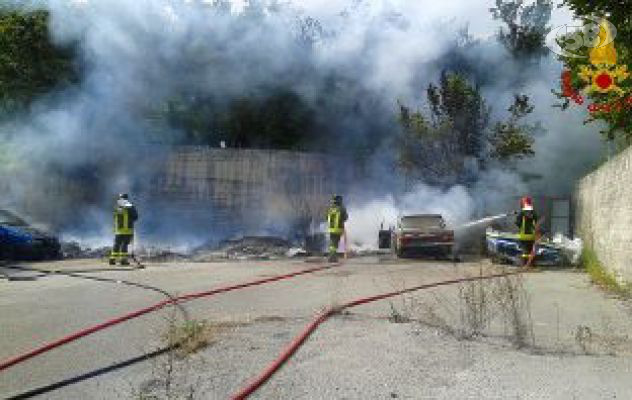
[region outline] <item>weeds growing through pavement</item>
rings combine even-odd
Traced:
[[[432,290],[414,295],[401,296],[402,302],[398,308],[395,302],[390,302],[389,321],[397,323],[416,321],[439,329],[462,340],[471,340],[491,334],[491,326],[501,324],[504,330],[504,335],[517,348],[535,346],[535,343],[529,296],[523,284],[523,278],[518,275],[497,278],[489,280],[485,279],[458,284],[456,295],[444,295],[445,290]],[[483,276],[482,265],[478,275]]]

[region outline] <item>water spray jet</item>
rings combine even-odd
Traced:
[[[491,216],[479,219],[480,220],[471,221],[459,226],[455,229],[466,229],[477,226],[484,225],[488,225],[496,221],[515,215],[515,212],[508,212],[510,213],[505,213],[493,216]]]

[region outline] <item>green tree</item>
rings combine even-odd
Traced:
[[[409,178],[420,179],[432,183],[468,183],[477,178],[473,170],[486,167],[489,162],[496,161],[507,163],[515,159],[534,155],[532,135],[536,128],[521,121],[534,110],[527,96],[520,95],[515,97],[514,103],[509,109],[510,115],[507,121],[499,121],[490,127],[491,108],[482,96],[478,88],[474,87],[463,77],[457,74],[442,74],[438,87],[431,83],[427,90],[429,114],[400,103],[399,117],[402,133],[398,140],[398,165]]]
[[[299,149],[302,143],[308,137],[313,125],[313,115],[310,109],[297,94],[291,91],[280,90],[261,100],[255,100],[248,98],[238,99],[232,102],[225,119],[224,130],[228,135],[229,144],[236,147],[246,147],[292,149]]]
[[[413,179],[422,178],[427,182],[438,183],[449,181],[460,182],[467,181],[467,160],[484,163],[485,133],[489,124],[490,109],[482,97],[478,88],[472,86],[462,75],[451,73],[443,73],[437,85],[430,83],[426,91],[430,113],[425,114],[419,110],[413,110],[409,107],[400,103],[399,121],[403,129],[403,136],[399,144],[399,165],[408,177]]]
[[[77,72],[73,64],[73,49],[56,47],[51,41],[49,35],[49,14],[45,11],[23,11],[0,6],[0,107],[6,112],[18,110],[28,105],[37,97],[63,85],[77,81]]]
[[[528,124],[522,121],[526,116],[533,112],[534,108],[530,103],[527,95],[516,95],[513,103],[508,109],[510,115],[506,121],[499,121],[495,123],[489,136],[489,141],[491,145],[490,157],[505,162],[515,159],[529,157],[535,155],[532,147],[534,142],[532,135],[537,131],[538,126]]]
[[[438,87],[431,83],[426,91],[431,111],[431,120],[434,126],[441,126],[448,123],[456,135],[458,151],[465,156],[471,157],[482,160],[484,145],[484,133],[489,123],[490,109],[481,95],[479,87],[472,87],[462,75],[443,73]]]
[[[546,36],[549,30],[548,24],[550,20],[553,5],[551,0],[537,0],[531,4],[525,5],[524,0],[496,0],[496,7],[490,9],[494,18],[502,21],[506,26],[499,29],[498,39],[515,58],[521,61],[536,60],[546,55],[548,51],[545,45]]]
[[[273,89],[269,95],[264,96],[256,95],[246,96],[232,100],[226,105],[209,96],[188,96],[184,95],[172,98],[166,103],[166,110],[154,114],[151,119],[157,119],[184,133],[181,143],[194,144],[218,145],[221,140],[231,147],[256,148],[299,149],[310,140],[315,124],[313,111],[298,94],[286,89]]]

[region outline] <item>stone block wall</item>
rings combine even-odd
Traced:
[[[618,278],[623,281],[632,282],[632,148],[629,148],[611,160],[589,175],[579,181],[576,191],[576,227],[578,235],[585,241],[586,245],[593,249],[604,266]]]

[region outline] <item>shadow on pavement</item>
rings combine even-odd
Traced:
[[[19,399],[27,399],[45,394],[69,386],[121,369],[132,365],[152,359],[166,353],[174,347],[168,347],[162,349],[117,363],[91,371],[87,373],[70,378],[48,385],[44,386],[21,393],[8,398],[8,400]]]

